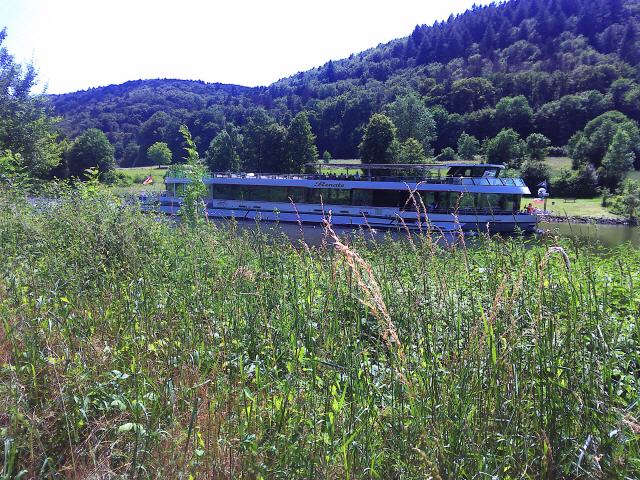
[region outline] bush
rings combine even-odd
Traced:
[[[623,181],[617,191],[615,196],[611,199],[609,210],[616,214],[625,216],[630,223],[637,224],[640,211],[640,183],[628,179]]]
[[[552,183],[552,193],[557,196],[565,197],[584,198],[592,198],[598,195],[598,177],[595,169],[592,164],[588,164],[581,167],[577,171],[562,170],[559,177]]]
[[[495,137],[485,142],[484,148],[488,163],[497,164],[503,164],[508,167],[518,168],[522,162],[525,146],[517,132],[511,129],[504,129]]]
[[[567,148],[565,147],[557,147],[553,146],[548,148],[547,156],[552,157],[565,157],[568,155]]]
[[[543,135],[538,133],[535,133],[526,138],[526,155],[528,159],[542,161],[548,154],[548,150],[550,143],[549,139]]]
[[[121,171],[116,171],[113,175],[113,185],[123,187],[132,185],[134,183],[131,178]]]
[[[520,176],[532,192],[537,191],[537,186],[542,182],[550,178],[550,169],[544,162],[535,160],[526,160],[522,165],[520,169]]]
[[[459,157],[465,160],[473,160],[478,153],[480,149],[480,144],[478,140],[473,136],[464,133],[459,137],[457,146],[458,152]]]
[[[453,161],[457,159],[457,157],[455,152],[451,147],[447,147],[443,149],[439,155],[435,157],[435,160],[440,162],[444,162]]]

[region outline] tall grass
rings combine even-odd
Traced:
[[[519,239],[481,239],[469,248],[461,241],[447,248],[426,235],[404,242],[348,242],[328,234],[326,246],[313,247],[262,234],[207,224],[186,227],[144,216],[102,193],[70,192],[45,213],[10,195],[0,195],[0,435],[5,449],[2,477],[153,478],[636,478],[640,477],[638,405],[640,273],[640,253],[628,248],[596,253],[582,246],[554,241],[532,246]]]

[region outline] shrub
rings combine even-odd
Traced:
[[[535,160],[526,160],[522,165],[520,169],[520,175],[532,192],[536,191],[538,184],[550,178],[550,169],[544,162]]]
[[[637,224],[640,213],[640,183],[629,179],[623,181],[617,191],[615,196],[611,200],[609,209],[614,213],[625,216],[630,223]]]
[[[559,177],[552,183],[552,190],[553,194],[561,197],[592,198],[598,195],[598,177],[595,169],[592,164],[587,164],[574,171],[566,170],[562,170]]]
[[[435,160],[440,162],[444,162],[453,161],[457,159],[457,157],[455,152],[451,147],[447,147],[443,149],[439,155],[435,157]]]
[[[548,148],[547,156],[552,157],[565,157],[568,155],[567,148],[565,147],[560,147],[552,146]]]
[[[524,153],[524,148],[523,143],[518,133],[511,129],[503,129],[495,138],[485,141],[485,153],[488,163],[499,164],[503,164],[509,167],[518,168],[522,161]]]

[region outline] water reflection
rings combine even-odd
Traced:
[[[544,237],[557,236],[573,239],[581,243],[606,247],[614,247],[628,242],[635,248],[640,248],[640,227],[630,227],[618,225],[575,224],[561,223],[542,223],[539,228],[545,232]],[[233,223],[234,227],[241,231],[254,232],[258,230],[263,233],[279,237],[285,236],[294,242],[304,240],[309,246],[318,246],[330,242],[323,227],[318,225],[300,225],[285,223],[277,223],[245,221],[240,220]],[[358,238],[370,241],[382,242],[386,239],[391,239],[395,241],[408,241],[408,232],[401,230],[383,230],[340,227],[333,227],[336,234],[345,239]],[[447,233],[435,235],[435,240],[444,245],[449,245],[459,241],[459,235]],[[230,228],[230,221],[224,220],[212,220],[212,222],[222,227]],[[531,236],[531,241],[537,241],[538,236]],[[468,244],[473,244],[473,240],[469,240]]]
[[[621,225],[613,225],[566,223],[562,223],[544,223],[540,224],[540,228],[548,231],[552,234],[575,239],[582,242],[590,244],[599,244],[605,247],[615,247],[629,242],[634,248],[640,248],[640,227],[632,227]]]

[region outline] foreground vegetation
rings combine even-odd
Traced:
[[[640,252],[625,248],[597,254],[574,244],[527,244],[523,239],[481,239],[473,246],[436,244],[430,236],[414,236],[411,241],[343,244],[329,234],[325,245],[316,248],[263,234],[206,224],[188,227],[140,215],[90,184],[66,193],[43,213],[11,195],[0,195],[0,399],[0,436],[5,448],[2,478],[100,475],[148,478],[477,478],[636,478],[640,475],[638,381],[640,331],[638,327]]]

